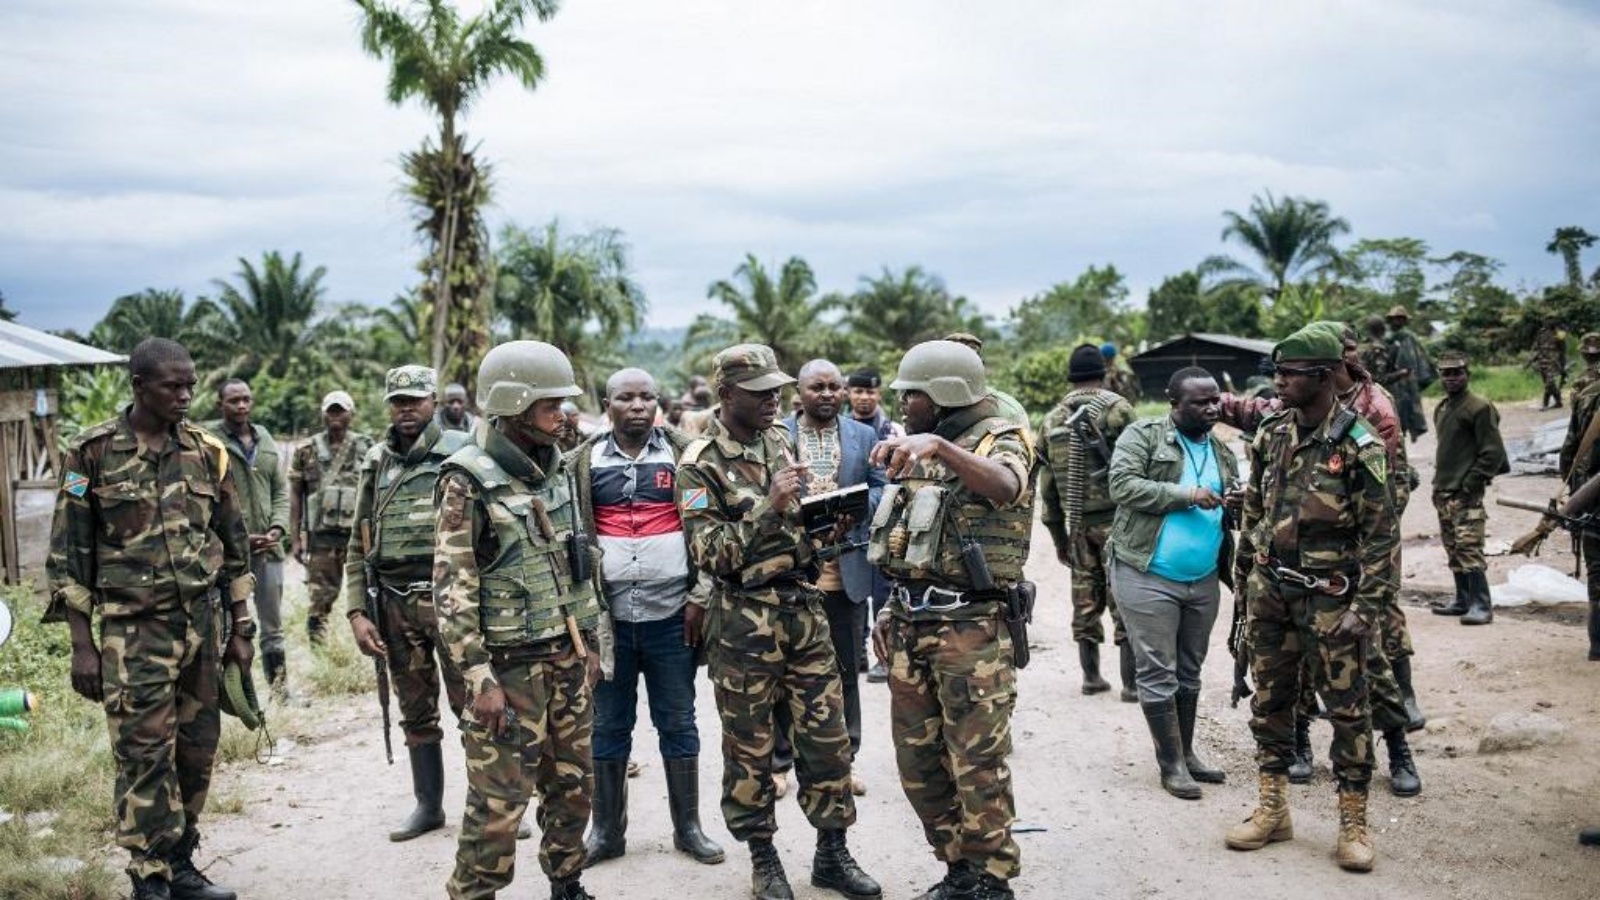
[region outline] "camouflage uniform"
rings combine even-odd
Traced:
[[[1555,407],[1561,407],[1561,383],[1564,378],[1566,365],[1564,345],[1555,326],[1547,322],[1541,326],[1535,337],[1533,355],[1529,366],[1542,377],[1543,385],[1542,408],[1547,408],[1553,398]]]
[[[68,609],[90,618],[99,610],[101,671],[106,715],[117,773],[114,808],[116,841],[133,855],[127,871],[137,878],[170,878],[174,857],[187,858],[198,838],[197,825],[206,801],[220,730],[218,690],[226,617],[217,592],[224,589],[230,603],[245,602],[252,594],[248,542],[232,470],[222,446],[202,429],[184,422],[170,433],[165,448],[157,453],[141,445],[125,411],[117,418],[87,429],[73,440],[64,456],[47,564],[51,600],[45,622],[65,621]]]
[[[304,535],[306,554],[306,581],[309,603],[307,626],[313,640],[319,640],[326,620],[336,603],[344,576],[347,546],[350,541],[356,510],[356,494],[361,462],[373,444],[371,437],[349,431],[336,449],[331,444],[327,432],[320,432],[297,447],[290,460],[289,481],[291,494],[302,498],[302,521],[293,523],[294,532]]]
[[[1562,477],[1569,491],[1576,491],[1600,471],[1600,440],[1594,441],[1581,457],[1585,435],[1594,424],[1596,416],[1600,416],[1600,383],[1590,385],[1573,399],[1567,435],[1559,456],[1559,466]],[[1589,604],[1588,630],[1590,643],[1588,660],[1600,662],[1600,534],[1585,532],[1580,539],[1580,551],[1585,561]],[[1596,336],[1597,352],[1600,352],[1600,336]]]
[[[1600,333],[1591,332],[1583,335],[1580,343],[1579,350],[1585,363],[1585,368],[1572,380],[1569,395],[1571,403],[1576,404],[1579,396],[1591,385],[1600,382]]]
[[[1403,308],[1397,307],[1390,311],[1391,329],[1387,339],[1391,354],[1390,369],[1381,383],[1391,391],[1403,430],[1414,440],[1428,430],[1421,400],[1421,391],[1433,382],[1434,374],[1426,354],[1416,336],[1404,328],[1409,316]]]
[[[537,821],[542,833],[539,862],[552,882],[576,878],[583,866],[583,831],[591,810],[593,710],[582,647],[595,643],[592,634],[601,612],[593,577],[577,583],[568,549],[590,555],[589,570],[596,571],[593,547],[575,538],[575,488],[558,452],[552,447],[532,459],[491,426],[474,433],[473,442],[444,461],[441,478],[433,581],[441,632],[471,696],[497,686],[506,693],[507,731],[495,735],[469,717],[463,720],[469,787],[455,870],[447,888],[452,899],[491,897],[513,880],[516,828],[536,791],[540,798]],[[591,636],[576,645],[567,626],[568,617]]]

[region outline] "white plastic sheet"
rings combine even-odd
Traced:
[[[1538,564],[1527,564],[1510,571],[1506,584],[1491,586],[1491,595],[1494,606],[1519,606],[1531,603],[1550,604],[1587,603],[1586,585],[1568,575],[1550,567]]]

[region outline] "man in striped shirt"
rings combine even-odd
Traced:
[[[703,834],[697,813],[699,737],[695,720],[695,649],[701,639],[702,600],[690,596],[694,581],[675,497],[677,459],[689,440],[673,430],[654,426],[660,395],[655,380],[643,369],[620,369],[608,381],[605,407],[612,429],[590,436],[568,456],[579,496],[579,516],[597,537],[603,553],[601,572],[615,643],[613,668],[595,689],[594,763],[595,777],[591,832],[586,842],[588,866],[625,853],[627,769],[636,717],[638,680],[642,674],[666,774],[675,847],[702,863],[722,863],[725,851]]]

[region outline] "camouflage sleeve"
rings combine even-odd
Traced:
[[[475,549],[482,523],[482,506],[470,478],[458,473],[445,475],[440,481],[434,567],[434,596],[437,607],[441,638],[472,697],[498,684],[480,626],[479,601],[480,574]]]
[[[1151,420],[1147,424],[1125,429],[1116,444],[1110,465],[1109,484],[1111,499],[1120,506],[1125,505],[1135,510],[1152,515],[1161,515],[1189,508],[1193,490],[1173,482],[1149,477],[1153,457],[1162,432],[1159,420]]]
[[[1245,432],[1254,432],[1264,417],[1280,407],[1276,399],[1261,397],[1241,397],[1231,393],[1223,393],[1220,398],[1219,420],[1223,423]]]
[[[226,584],[226,592],[230,601],[234,603],[248,600],[254,593],[254,577],[252,573],[248,531],[244,519],[236,481],[238,470],[230,465],[221,480],[218,502],[214,505],[210,528],[219,538],[223,546],[224,558],[219,581]]]
[[[305,481],[305,459],[308,451],[312,445],[308,440],[296,448],[295,452],[291,456],[288,471],[288,481],[292,491]]]
[[[1018,492],[1004,503],[995,504],[997,508],[1006,508],[1024,503],[1032,504],[1032,495],[1030,490],[1032,472],[1035,460],[1035,452],[1028,443],[1016,434],[1009,434],[997,440],[989,450],[987,458],[995,461],[1013,472],[1018,480]]]
[[[1137,415],[1131,403],[1125,399],[1119,398],[1104,410],[1101,422],[1101,430],[1108,445],[1114,447],[1124,431],[1137,420]]]
[[[677,497],[692,564],[716,577],[729,578],[737,577],[748,564],[775,555],[772,551],[782,544],[798,546],[804,531],[775,509],[764,494],[747,509],[727,508],[722,486],[708,476],[703,466],[696,463],[679,467],[677,474]],[[754,556],[758,544],[767,551]]]
[[[67,609],[91,617],[94,604],[95,532],[92,507],[89,500],[90,474],[85,466],[81,448],[73,447],[63,456],[60,468],[62,480],[57,493],[46,569],[49,591],[49,601],[43,622],[65,622]]]
[[[372,524],[375,492],[375,469],[363,464],[358,482],[356,512],[346,550],[344,577],[344,590],[347,616],[365,612],[367,593],[365,558],[369,549],[362,538],[366,535],[369,542],[374,529]]]
[[[1054,429],[1060,427],[1060,420],[1053,409],[1044,420],[1041,426],[1037,454],[1039,463],[1037,488],[1041,509],[1041,520],[1047,527],[1062,525],[1065,520],[1062,504],[1061,487],[1057,484],[1051,461],[1051,434]]]
[[[1241,519],[1241,534],[1247,536],[1251,534],[1264,517],[1263,468],[1261,462],[1262,454],[1265,448],[1267,436],[1266,432],[1258,432],[1256,437],[1247,450],[1249,473]]]
[[[1376,623],[1385,598],[1398,587],[1393,581],[1392,552],[1397,540],[1398,531],[1392,499],[1386,476],[1387,453],[1379,442],[1364,448],[1349,444],[1360,464],[1347,467],[1354,474],[1350,486],[1358,532],[1360,572],[1359,582],[1351,606],[1369,624]]]

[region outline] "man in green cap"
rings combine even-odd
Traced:
[[[1255,683],[1251,725],[1258,749],[1260,803],[1249,819],[1229,830],[1225,843],[1234,849],[1253,850],[1294,836],[1288,805],[1288,768],[1295,758],[1295,711],[1304,656],[1335,731],[1330,755],[1339,785],[1337,863],[1346,870],[1370,871],[1374,860],[1367,820],[1367,797],[1372,755],[1372,724],[1366,658],[1392,573],[1391,556],[1396,532],[1385,445],[1371,425],[1337,400],[1333,368],[1342,362],[1341,329],[1332,323],[1315,323],[1282,340],[1273,350],[1274,385],[1285,409],[1264,419],[1253,442],[1242,526],[1253,553],[1245,590],[1249,607],[1248,635]]]
[[[851,786],[851,751],[844,711],[843,688],[821,593],[816,586],[818,555],[801,522],[800,503],[810,471],[798,460],[787,430],[776,426],[780,389],[796,380],[780,371],[770,347],[743,343],[717,353],[713,380],[719,402],[717,416],[680,457],[676,495],[692,562],[713,580],[706,635],[713,684],[723,732],[723,814],[733,837],[749,845],[752,862],[752,895],[759,900],[789,900],[793,895],[772,838],[777,829],[772,762],[775,704],[788,703],[792,716],[792,743],[800,785],[799,802],[818,834],[811,884],[864,900],[881,896],[880,886],[857,865],[846,845],[846,832],[857,816]],[[840,522],[835,535],[842,538],[849,523]]]
[[[1409,435],[1413,443],[1428,430],[1420,395],[1435,379],[1435,373],[1426,354],[1415,334],[1408,330],[1410,315],[1403,305],[1395,305],[1385,317],[1389,330],[1386,340],[1389,348],[1389,370],[1381,382],[1393,395],[1403,430]]]
[[[306,627],[311,644],[320,645],[325,640],[326,622],[339,595],[356,511],[356,499],[361,464],[372,444],[370,436],[350,431],[355,403],[348,392],[336,389],[323,397],[322,406],[325,429],[299,445],[290,459],[289,479],[291,546],[295,557],[305,568],[309,607]]]
[[[1468,359],[1461,351],[1446,351],[1439,357],[1438,368],[1446,396],[1435,409],[1434,417],[1438,440],[1432,499],[1440,520],[1440,535],[1455,582],[1456,592],[1453,602],[1433,609],[1434,614],[1460,616],[1463,625],[1489,624],[1494,619],[1484,553],[1486,530],[1485,490],[1496,475],[1510,472],[1507,454],[1499,429],[1499,415],[1492,403],[1470,392]]]

